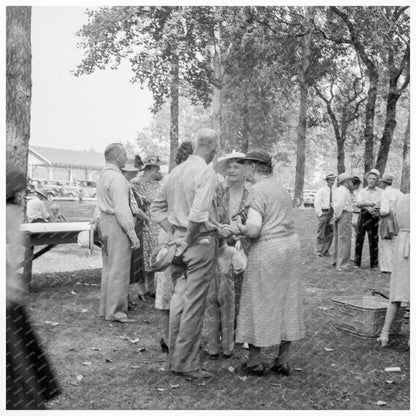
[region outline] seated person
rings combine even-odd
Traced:
[[[67,222],[66,218],[64,216],[60,211],[60,206],[57,204],[53,204],[50,209],[51,209],[51,213],[50,220],[52,222]]]
[[[27,202],[27,208],[26,212],[28,221],[29,223],[44,222],[49,222],[50,216],[45,206],[43,200],[47,200],[47,196],[39,190],[36,190],[36,196],[31,199]]]

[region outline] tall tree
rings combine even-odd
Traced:
[[[407,124],[407,128],[404,137],[403,145],[402,168],[401,184],[400,188],[401,192],[406,193],[410,193],[410,113]]]
[[[383,174],[385,169],[394,131],[397,123],[396,118],[396,109],[398,100],[409,84],[410,78],[410,16],[406,13],[407,7],[384,7],[383,11],[389,24],[383,34],[385,48],[387,51],[387,63],[389,84],[386,105],[385,121],[383,134],[381,138],[376,164],[376,168]],[[400,87],[398,81],[403,78]]]
[[[8,6],[6,9],[6,158],[10,160],[27,175],[28,157],[28,153],[30,133],[31,99],[32,92],[31,69],[31,7],[21,6]]]
[[[132,81],[148,87],[154,98],[153,112],[158,112],[165,101],[170,100],[171,106],[170,149],[171,156],[175,154],[178,145],[179,127],[178,122],[180,89],[195,101],[199,101],[207,105],[210,101],[211,75],[209,65],[205,65],[206,41],[195,33],[194,10],[190,7],[104,7],[96,11],[89,11],[89,22],[77,33],[81,40],[80,45],[87,52],[86,56],[78,67],[75,75],[90,74],[96,69],[117,68],[122,60],[128,60],[134,73]]]
[[[297,146],[296,169],[295,179],[294,200],[294,204],[297,208],[302,204],[303,196],[304,177],[305,169],[306,145],[307,116],[308,102],[308,90],[310,86],[308,70],[310,70],[311,50],[311,39],[313,28],[313,16],[314,12],[313,7],[306,7],[305,19],[306,23],[305,25],[306,31],[303,36],[302,65],[299,74],[299,87],[300,91],[299,102],[299,114],[297,132]]]

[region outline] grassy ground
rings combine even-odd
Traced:
[[[127,325],[105,322],[97,316],[100,274],[100,269],[86,269],[68,272],[52,272],[35,275],[33,279],[33,291],[27,295],[27,303],[30,314],[56,371],[63,393],[47,406],[52,409],[409,409],[410,359],[407,344],[409,329],[407,322],[402,327],[402,334],[394,338],[390,349],[380,349],[375,340],[355,337],[335,328],[333,296],[369,293],[371,287],[388,294],[388,276],[364,268],[355,272],[334,272],[329,258],[315,258],[314,251],[316,220],[312,209],[296,210],[296,224],[302,243],[302,263],[305,288],[305,316],[307,333],[304,339],[293,344],[291,362],[293,372],[289,378],[280,378],[272,373],[263,377],[250,376],[246,378],[230,371],[243,361],[247,352],[238,346],[232,359],[211,361],[202,350],[203,367],[215,373],[214,379],[204,383],[189,382],[166,371],[166,356],[160,352],[158,341],[160,337],[158,314],[150,303],[141,303],[139,309],[131,313],[139,323]],[[387,373],[383,369],[396,365],[402,369],[400,373]],[[55,254],[65,263],[65,250]],[[273,348],[265,353],[270,361],[273,356]],[[75,253],[69,249],[69,259]],[[382,407],[377,401],[387,402]],[[40,258],[36,262],[47,261]]]

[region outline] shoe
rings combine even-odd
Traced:
[[[126,317],[125,317],[123,318],[122,318],[114,320],[115,322],[126,323],[132,323],[137,322],[137,320]]]
[[[173,374],[178,375],[184,377],[188,380],[195,380],[208,379],[213,377],[213,374],[207,371],[201,369],[199,370],[192,371],[186,372],[179,372],[173,371]]]
[[[275,365],[271,368],[271,370],[279,375],[288,377],[290,374],[290,368],[287,362],[283,364]]]
[[[219,358],[219,354],[208,354],[209,358],[212,360],[217,360]]]
[[[377,342],[379,342],[380,343],[382,348],[387,347],[389,340],[389,333],[385,331],[382,330],[379,337],[377,338]]]
[[[167,344],[165,342],[164,338],[161,338],[160,341],[160,345],[163,353],[169,353],[169,348]]]
[[[241,365],[241,366],[239,370],[241,373],[249,375],[253,375],[262,376],[265,374],[266,370],[265,364],[263,363],[262,362],[253,366],[248,366],[246,362]]]

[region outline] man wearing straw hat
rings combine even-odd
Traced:
[[[49,220],[50,216],[45,206],[44,201],[48,199],[46,195],[42,192],[38,190],[35,190],[36,196],[31,199],[27,203],[26,214],[29,223],[46,222],[50,221]]]
[[[315,211],[318,217],[318,228],[316,244],[316,253],[319,257],[326,256],[330,256],[329,251],[333,238],[333,226],[331,222],[333,214],[333,186],[337,176],[333,174],[329,174],[324,178],[327,184],[319,189],[316,194],[314,203]]]
[[[357,196],[357,206],[360,210],[360,213],[357,226],[357,231],[355,251],[355,265],[360,268],[365,235],[367,233],[369,242],[370,260],[370,267],[375,269],[378,265],[378,235],[379,213],[381,193],[383,191],[377,186],[380,176],[380,172],[376,169],[372,169],[365,175],[368,185],[368,186],[360,190]]]
[[[100,215],[98,222],[98,230],[102,244],[102,252],[103,266],[102,270],[99,315],[106,320],[128,323],[136,321],[127,317],[128,303],[128,292],[130,276],[130,266],[132,250],[140,247],[140,241],[135,231],[135,223],[133,215],[137,210],[137,205],[128,182],[121,172],[127,160],[126,150],[121,143],[112,143],[106,147],[104,154],[106,162],[105,168],[101,172],[97,184],[97,199]]]
[[[338,176],[339,187],[334,191],[334,220],[335,230],[334,253],[333,263],[336,267],[337,271],[350,270],[349,266],[351,246],[351,239],[352,227],[351,229],[352,213],[351,192],[353,188],[352,176],[347,173],[343,173]]]

